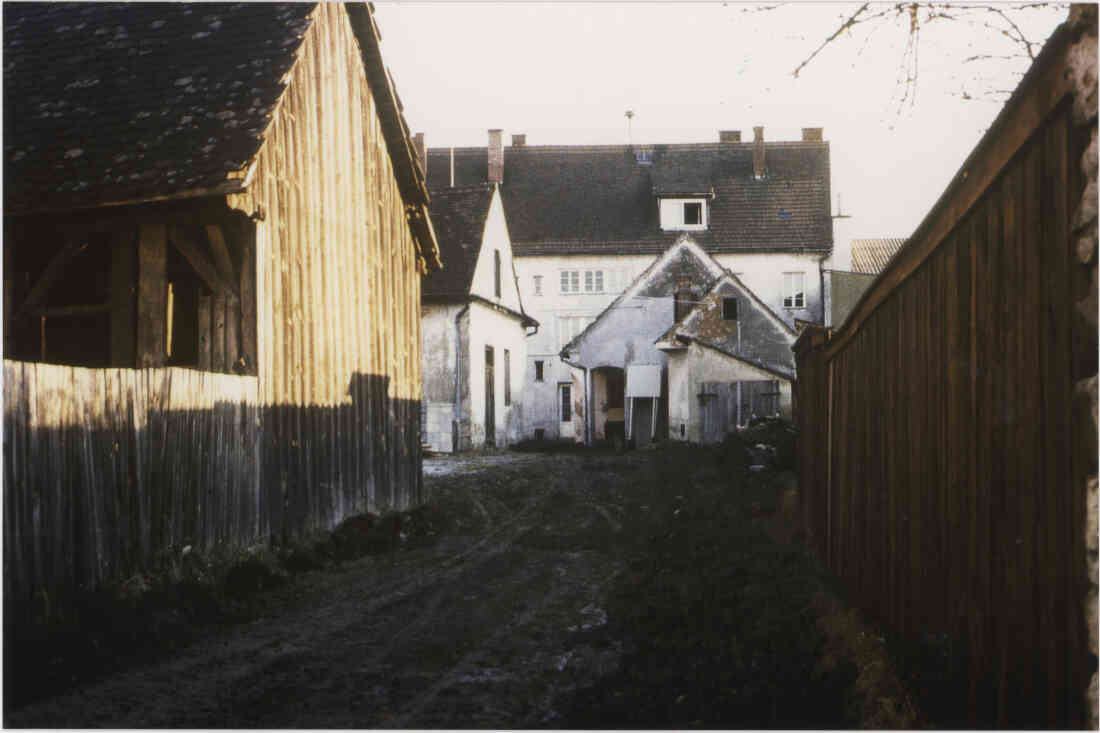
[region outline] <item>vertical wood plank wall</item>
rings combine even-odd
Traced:
[[[268,536],[269,528],[260,512],[257,378],[177,368],[95,369],[4,360],[4,588],[6,608],[26,611],[29,597],[44,591],[53,604],[75,592],[146,569],[157,554],[170,549],[178,555],[186,544],[206,550],[216,545],[246,545]]]
[[[268,130],[247,193],[235,198],[234,206],[249,213],[262,206],[266,217],[257,224],[257,337],[264,434],[263,482],[279,486],[283,497],[269,503],[267,521],[292,533],[333,526],[344,516],[359,511],[407,507],[421,501],[419,417],[420,384],[419,321],[420,278],[416,250],[357,45],[343,6],[322,2],[303,41],[283,99]]]
[[[1005,164],[970,205],[949,196],[933,212],[952,221],[948,230],[934,240],[915,236],[908,249],[925,251],[884,272],[865,297],[872,305],[830,337],[820,328],[799,342],[797,395],[803,516],[821,558],[871,617],[909,639],[942,634],[966,653],[970,710],[975,719],[1013,727],[1082,726],[1084,692],[1090,673],[1081,600],[1084,596],[1083,495],[1074,485],[1073,369],[1070,218],[1084,188],[1077,165],[1083,151],[1082,132],[1072,123],[1070,98],[1038,85],[1051,76],[1041,71],[1022,84],[1023,112],[993,130],[1001,136],[966,165],[972,177]],[[1053,95],[1041,120],[1029,120],[1030,98]],[[1025,142],[1016,150],[1003,149],[1013,127]],[[1059,49],[1052,49],[1045,62],[1057,66]]]

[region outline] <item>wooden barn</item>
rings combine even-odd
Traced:
[[[350,513],[412,506],[420,501],[420,278],[440,265],[424,180],[391,78],[380,57],[379,38],[370,4],[5,4],[4,8],[4,568],[7,599],[66,592],[128,575],[156,555],[189,545],[246,544],[332,527]]]

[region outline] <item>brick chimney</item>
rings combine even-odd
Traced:
[[[761,179],[766,176],[764,132],[764,126],[757,126],[753,128],[754,135],[753,148],[753,170],[754,178]]]
[[[498,129],[490,129],[488,132],[488,182],[499,184],[503,182],[503,153],[502,130]]]
[[[427,170],[427,162],[424,132],[417,132],[414,137],[414,144],[416,155],[422,170],[426,176]]]
[[[719,130],[719,143],[741,143],[741,130]]]
[[[526,142],[526,134],[512,134],[512,147],[521,147],[525,146]]]
[[[802,141],[807,142],[823,142],[823,128],[819,127],[811,127],[809,128],[802,128]]]

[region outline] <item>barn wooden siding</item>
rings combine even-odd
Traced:
[[[260,493],[257,379],[178,368],[94,369],[4,360],[4,591],[7,611],[41,610],[47,599],[56,607],[75,592],[143,570],[160,552],[250,543],[268,535],[266,498]]]
[[[1097,663],[1088,651],[1083,605],[1086,589],[1084,474],[1095,471],[1095,434],[1083,430],[1073,410],[1074,381],[1096,371],[1096,332],[1074,310],[1075,291],[1096,287],[1076,257],[1071,222],[1085,188],[1079,164],[1092,126],[1074,123],[1073,89],[1065,68],[1073,35],[1065,28],[1052,38],[1010,102],[903,251],[865,294],[841,331],[810,330],[799,339],[797,396],[803,514],[820,556],[869,615],[909,640],[936,634],[962,653],[972,722],[1014,727],[1082,726],[1086,719],[1084,691]]]
[[[230,196],[231,205],[247,213],[264,212],[256,227],[259,379],[264,418],[263,481],[282,487],[284,515],[271,521],[293,533],[332,526],[346,515],[368,509],[405,508],[421,501],[420,448],[420,262],[361,56],[343,5],[321,3],[303,42],[244,194]]]

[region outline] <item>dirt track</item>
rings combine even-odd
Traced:
[[[426,460],[425,479],[437,534],[405,542],[394,551],[299,574],[292,582],[256,598],[260,619],[206,634],[180,652],[4,714],[7,727],[214,728],[621,728],[662,727],[764,728],[907,727],[919,724],[908,693],[896,680],[878,637],[826,593],[818,567],[796,540],[796,501],[791,473],[748,471],[739,451],[669,447],[616,455],[591,453],[515,454]],[[17,660],[5,669],[18,674]]]
[[[622,531],[622,489],[650,479],[648,455],[610,457],[566,455],[439,459],[426,462],[425,481],[457,526],[435,544],[362,559],[336,570],[312,572],[270,596],[266,617],[201,641],[164,662],[111,677],[58,698],[10,712],[4,724],[16,727],[324,727],[552,727],[559,714],[554,703],[563,693],[615,668],[622,649],[589,633],[607,622],[602,595],[623,564],[615,536]]]

